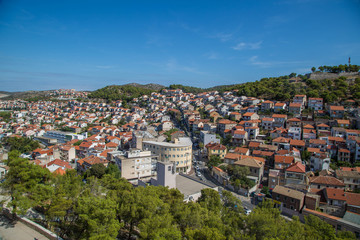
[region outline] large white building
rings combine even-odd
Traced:
[[[184,172],[188,173],[191,169],[192,161],[192,142],[190,138],[186,137],[175,138],[173,142],[165,142],[147,141],[143,141],[143,150],[151,151],[151,153],[159,156],[159,161],[166,162],[171,162],[175,163],[177,172]]]
[[[138,149],[132,149],[122,154],[115,156],[115,160],[121,172],[121,176],[126,179],[130,180],[150,177],[155,175],[157,156],[152,154],[150,151],[142,151]]]

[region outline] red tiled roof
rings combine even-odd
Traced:
[[[353,193],[347,192],[345,194],[346,196],[346,200],[348,205],[360,206],[360,194],[358,193]]]
[[[328,199],[340,200],[341,201],[346,201],[346,197],[343,189],[327,188],[325,188],[326,194]]]
[[[297,162],[293,164],[286,169],[286,171],[301,173],[305,173],[306,171],[305,167],[301,162]]]
[[[310,178],[310,183],[326,185],[339,186],[345,186],[343,182],[338,179],[334,177],[328,176],[317,176]]]
[[[301,140],[299,140],[291,139],[290,141],[290,145],[299,146],[305,146],[305,141]]]
[[[292,156],[285,156],[275,155],[275,163],[283,163],[290,164],[294,162],[294,157]]]
[[[342,106],[330,106],[330,110],[333,111],[344,111],[344,107]]]

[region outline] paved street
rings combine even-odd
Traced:
[[[32,240],[36,239],[41,240],[49,239],[22,223],[18,221],[16,223],[12,223],[9,219],[2,215],[0,215],[0,239],[5,240]]]

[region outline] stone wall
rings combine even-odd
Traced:
[[[311,73],[307,76],[312,80],[317,80],[328,79],[333,80],[338,78],[342,76],[348,77],[352,77],[357,78],[355,77],[360,77],[360,73],[356,72],[352,72],[334,73],[330,73],[314,72],[316,73]]]

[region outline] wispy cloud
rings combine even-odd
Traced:
[[[236,45],[237,46],[232,47],[233,49],[238,51],[245,50],[253,50],[261,48],[262,41],[258,41],[260,42],[251,43],[241,42]]]
[[[180,27],[185,30],[192,32],[197,33],[201,30],[200,29],[195,27],[189,26],[188,24],[184,23],[180,23]]]
[[[221,33],[217,33],[208,37],[218,39],[222,42],[226,42],[232,39],[233,37],[233,33],[227,33],[219,32]]]
[[[187,72],[196,74],[200,74],[202,75],[207,73],[205,73],[200,71],[196,68],[195,67],[185,66],[178,63],[176,59],[172,58],[173,59],[168,60],[165,65],[166,69],[171,72],[179,71],[182,72]]]
[[[208,59],[213,60],[219,59],[219,57],[217,53],[213,52],[210,52],[203,55]]]
[[[283,66],[288,65],[299,64],[303,64],[307,62],[303,61],[261,61],[258,56],[253,56],[249,58],[248,62],[252,65],[262,67],[264,68],[277,66],[281,65]]]

